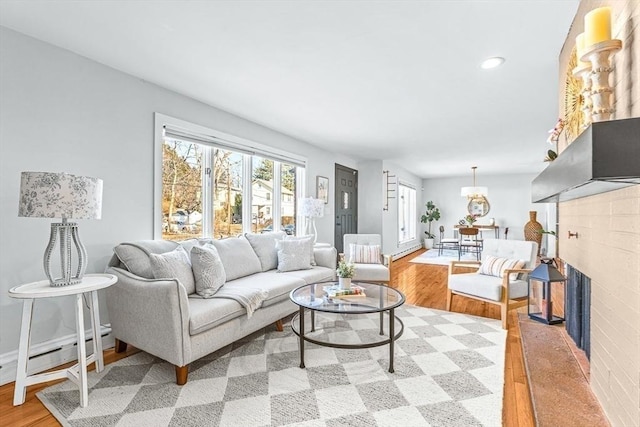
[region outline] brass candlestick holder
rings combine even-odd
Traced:
[[[591,70],[592,68],[590,63],[582,63],[582,65],[578,65],[572,72],[574,77],[582,79],[582,88],[581,92],[582,102],[581,109],[583,116],[582,130],[586,129],[591,124],[592,118],[592,112],[591,89],[592,85],[591,76]]]
[[[611,64],[611,57],[622,48],[622,41],[615,39],[601,42],[586,48],[584,53],[580,60],[587,62],[591,62],[592,66],[590,77],[591,77],[591,101],[592,105],[591,114],[591,120],[594,122],[609,120],[615,111],[611,102],[612,89],[609,83],[609,76],[613,68]]]

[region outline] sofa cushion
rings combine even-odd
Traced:
[[[311,239],[301,239],[299,240],[281,240],[276,242],[278,262],[277,268],[279,272],[284,272],[307,269],[311,268],[309,253],[313,251],[313,243]]]
[[[498,277],[476,273],[464,273],[462,274],[453,274],[448,276],[448,287],[452,290],[459,292],[484,298],[495,301],[501,301],[502,297],[502,279]],[[522,280],[514,280],[509,283],[509,295],[511,299],[523,297],[527,295],[527,289],[528,285],[526,281]]]
[[[276,269],[278,264],[278,260],[276,246],[276,241],[281,240],[286,236],[286,232],[269,232],[271,233],[258,234],[246,233],[245,236],[259,259],[261,264],[261,270],[266,271]]]
[[[160,254],[150,254],[149,258],[154,278],[159,279],[175,278],[179,280],[186,289],[187,294],[191,294],[195,292],[195,282],[189,256],[182,246],[178,246],[172,251]]]
[[[522,269],[527,262],[524,260],[511,259],[487,255],[478,270],[479,274],[489,275],[502,278],[506,269]],[[519,273],[512,273],[509,278],[509,280],[515,280]]]
[[[189,331],[190,335],[195,335],[213,328],[217,326],[240,316],[246,315],[246,310],[237,302],[231,299],[216,298],[202,299],[194,295],[189,298],[189,311],[190,315],[189,322]]]
[[[381,264],[381,249],[380,245],[361,245],[350,243],[349,248],[350,257],[349,262],[353,263],[374,264]]]
[[[304,280],[306,284],[320,283],[323,282],[335,281],[335,270],[326,267],[318,266],[311,267],[313,268],[303,270],[291,271],[280,275],[277,271],[273,271],[267,272],[275,276],[284,276],[282,275],[293,277]]]
[[[269,293],[263,303],[261,307],[265,307],[288,298],[289,293],[294,289],[305,284],[304,280],[289,273],[281,273],[274,270],[266,272],[262,272],[234,280],[225,284],[225,288],[233,286],[243,286],[251,288],[256,288],[265,290]]]
[[[211,244],[207,244],[202,247],[196,246],[192,247],[190,255],[195,284],[196,293],[204,298],[210,298],[223,286],[226,281],[226,275],[222,262],[215,246]]]
[[[179,245],[176,242],[163,240],[145,240],[132,243],[126,242],[120,244],[114,248],[114,252],[120,261],[128,271],[138,276],[153,280],[154,276],[149,258],[150,253],[162,253],[174,250]]]
[[[311,246],[309,251],[309,255],[310,259],[309,262],[311,266],[315,266],[316,264],[315,256],[314,251],[314,236],[312,235],[300,236],[292,236],[286,235],[283,240],[301,241],[299,240],[305,241],[310,240],[311,242]]]
[[[243,236],[235,238],[230,238],[212,241],[218,252],[224,266],[227,281],[229,281],[256,273],[261,272],[261,264],[259,259],[246,238]]]

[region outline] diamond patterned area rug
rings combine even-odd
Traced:
[[[405,305],[395,310],[404,324],[404,333],[395,344],[395,373],[388,373],[388,345],[366,349],[336,349],[305,343],[305,369],[299,369],[298,340],[287,323],[284,333],[269,327],[193,363],[190,370],[188,384],[176,386],[173,366],[144,352],[138,353],[108,365],[102,373],[89,372],[89,405],[85,408],[79,408],[79,392],[69,380],[41,391],[36,395],[64,426],[295,426],[304,427],[327,426],[500,426],[502,417],[505,345],[506,334],[498,320]],[[318,314],[315,321],[326,327],[333,326],[352,341],[378,332],[378,317],[344,315],[338,320]]]
[[[438,255],[438,249],[431,249],[410,260],[409,262],[414,263],[429,264],[444,265],[448,266],[451,261],[458,260],[458,250],[443,250],[442,255]],[[475,254],[466,253],[461,255],[460,260],[465,261],[476,261],[477,259]]]

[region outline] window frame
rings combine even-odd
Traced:
[[[302,156],[239,137],[156,112],[154,118],[153,215],[153,233],[154,239],[163,239],[162,231],[163,215],[162,208],[163,148],[166,126],[178,132],[189,133],[204,138],[200,141],[188,138],[183,140],[203,144],[203,175],[206,174],[207,167],[212,168],[212,153],[215,148],[237,152],[243,155],[243,166],[242,189],[243,199],[247,194],[248,200],[252,200],[252,180],[253,170],[252,159],[257,156],[274,161],[273,173],[272,204],[271,210],[274,224],[280,224],[281,220],[280,198],[281,194],[277,186],[281,184],[280,164],[284,163],[296,165],[296,177],[302,177],[296,184],[296,198],[305,197],[306,193],[305,179],[307,164],[307,158]],[[211,192],[213,184],[211,172],[207,178],[203,176],[203,221],[202,236],[213,237],[212,221],[214,213]],[[251,233],[251,203],[242,203],[243,233]],[[296,217],[296,224],[301,224],[299,213]]]
[[[398,234],[397,237],[398,246],[412,242],[417,240],[417,189],[409,183],[403,181],[399,181],[397,191],[398,196],[397,217],[397,225],[396,229]],[[401,208],[404,203],[404,194],[401,190],[401,186],[407,188],[413,196],[413,206],[406,207],[408,218],[405,219]],[[401,230],[401,221],[406,220],[406,224],[410,227],[409,237],[403,239],[403,234]]]

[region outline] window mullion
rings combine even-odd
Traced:
[[[243,203],[242,204],[242,215],[243,233],[251,233],[253,220],[252,215],[252,179],[253,173],[252,156],[244,153],[243,158],[243,171],[242,194]]]
[[[204,237],[212,237],[214,232],[213,227],[214,221],[215,221],[213,205],[213,161],[214,149],[203,145],[203,160],[202,181],[201,200],[203,212],[202,225],[202,232]]]
[[[281,210],[281,200],[282,196],[281,191],[282,186],[281,183],[281,163],[278,161],[273,161],[273,181],[272,214],[272,231],[279,231],[282,225]]]

